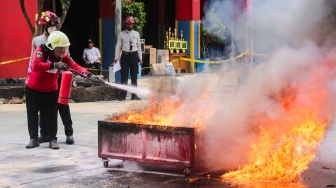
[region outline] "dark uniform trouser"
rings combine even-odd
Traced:
[[[133,55],[128,55],[122,54],[121,59],[120,57],[121,75],[121,83],[125,85],[127,85],[128,81],[129,69],[130,71],[131,81],[131,85],[136,86],[137,86],[137,82],[138,66],[139,59],[137,54]],[[120,98],[125,98],[127,94],[127,91],[123,90],[121,90],[120,93]],[[135,96],[135,94],[132,94],[132,96]]]
[[[67,136],[72,136],[73,134],[72,122],[69,105],[65,104],[62,104],[58,103],[58,109],[62,122],[64,126],[65,134]],[[40,135],[43,136],[48,136],[47,125],[46,119],[44,117],[44,113],[42,110],[40,113]]]
[[[73,130],[72,125],[73,123],[71,118],[70,109],[68,104],[62,104],[58,103],[58,110],[64,126],[66,136],[72,136],[73,134]],[[44,117],[44,112],[42,111],[40,111],[40,135],[42,136],[46,136],[48,135],[46,119]],[[59,92],[61,80],[62,77],[60,73],[58,80],[58,92]]]
[[[48,132],[50,139],[54,139],[57,140],[57,102],[58,92],[57,90],[52,92],[39,92],[32,89],[26,86],[25,92],[26,96],[26,107],[27,111],[28,129],[30,137],[30,139],[33,139],[38,140],[38,114],[39,110],[44,112],[44,117],[48,126],[46,128]]]

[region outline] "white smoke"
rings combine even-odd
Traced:
[[[213,15],[219,17],[230,31],[234,31],[233,35],[240,53],[245,52],[246,32],[246,23],[250,29],[249,36],[253,27],[254,53],[273,54],[266,58],[255,57],[256,64],[252,67],[247,67],[244,61],[239,61],[233,66],[223,65],[222,71],[211,74],[210,79],[205,79],[207,74],[196,75],[180,84],[179,89],[184,102],[176,117],[175,121],[193,121],[193,113],[202,111],[204,116],[211,116],[205,123],[206,128],[202,133],[199,141],[201,154],[205,165],[212,169],[229,169],[236,168],[246,162],[251,142],[256,135],[250,122],[254,114],[262,113],[271,118],[281,118],[284,112],[282,107],[270,97],[286,89],[290,86],[310,83],[315,84],[317,74],[312,74],[310,70],[316,70],[323,78],[327,74],[335,73],[334,67],[330,68],[325,64],[320,64],[327,58],[332,62],[336,62],[334,44],[331,36],[335,36],[334,31],[332,11],[335,3],[319,0],[298,0],[294,1],[288,0],[253,0],[251,12],[242,11],[231,28],[233,17],[238,9],[234,3],[239,1],[220,0],[222,1],[211,1],[207,8],[215,12],[211,14],[207,14],[203,20],[206,27],[215,28],[212,22]],[[322,104],[316,104],[314,100],[305,95],[305,92],[312,92],[313,89],[326,90],[329,96],[335,94],[335,83],[332,77],[322,80],[316,88],[306,88],[296,93],[296,102],[310,105],[318,108],[320,113],[335,109],[335,105],[332,101]],[[239,72],[239,86],[235,87],[224,85],[225,75],[233,71]],[[208,90],[207,97],[203,97],[204,89]],[[248,46],[251,53],[251,37]],[[278,127],[279,131],[285,127]]]

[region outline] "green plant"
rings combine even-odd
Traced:
[[[123,1],[122,6],[122,20],[125,20],[126,16],[133,16],[136,22],[134,29],[135,30],[140,32],[144,26],[146,22],[146,13],[144,10],[144,3],[140,2],[135,2]],[[123,29],[125,29],[125,27],[123,24]]]
[[[206,14],[207,20],[205,21],[206,25],[202,22],[201,21],[200,28],[200,33],[201,43],[203,50],[203,56],[205,56],[205,52],[206,48],[209,43],[219,43],[224,42],[225,38],[224,34],[226,29],[225,25],[223,23],[219,17],[215,14],[215,10],[213,9],[212,9]]]

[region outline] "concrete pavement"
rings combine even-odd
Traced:
[[[97,121],[117,112],[124,110],[130,106],[139,105],[146,101],[132,101],[128,99],[125,101],[110,101],[79,103],[71,103],[70,107],[73,121],[75,145],[66,145],[64,132],[60,117],[59,121],[58,141],[60,146],[60,150],[53,150],[48,147],[48,143],[42,143],[39,147],[32,149],[26,149],[25,146],[29,141],[29,137],[27,127],[27,118],[25,104],[7,105],[0,105],[0,187],[113,187],[142,187],[146,188],[157,187],[179,188],[186,187],[228,187],[231,185],[227,182],[222,182],[219,177],[223,172],[211,173],[211,177],[199,170],[195,169],[191,177],[184,177],[182,174],[183,169],[169,166],[163,166],[143,164],[128,162],[123,163],[119,160],[110,160],[108,168],[104,168],[101,160],[98,156],[98,136]],[[314,161],[310,166],[309,170],[303,173],[301,181],[285,183],[249,185],[241,185],[238,187],[270,187],[274,188],[283,187],[329,187],[336,186],[336,125],[332,124],[327,133],[326,138],[320,148]]]

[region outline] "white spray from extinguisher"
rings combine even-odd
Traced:
[[[147,97],[149,95],[150,91],[148,89],[135,87],[134,86],[130,86],[114,83],[105,82],[105,84],[109,85],[113,87],[127,91],[138,95],[142,97]]]
[[[138,95],[142,97],[147,97],[149,95],[150,91],[148,89],[135,87],[133,86],[129,86],[121,84],[111,83],[107,82],[103,82],[106,84],[112,87],[113,87],[127,91]],[[69,68],[68,70],[74,73],[90,80],[91,80],[90,78],[75,70]]]

